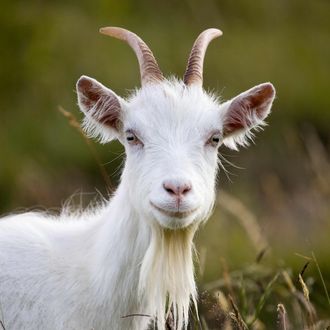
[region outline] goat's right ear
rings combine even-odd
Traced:
[[[105,143],[110,141],[118,136],[122,127],[122,105],[121,107],[122,100],[115,93],[98,82],[94,79],[83,75],[77,82],[76,86],[78,97],[78,104],[81,110],[85,115],[83,123],[83,128],[89,137],[98,137],[101,143]]]

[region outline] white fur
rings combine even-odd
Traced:
[[[197,86],[186,87],[181,81],[173,79],[139,89],[127,100],[121,99],[108,89],[109,97],[116,97],[121,107],[118,127],[106,127],[87,114],[112,110],[107,108],[107,100],[102,99],[103,105],[94,104],[92,110],[84,107],[80,89],[78,93],[80,106],[86,115],[84,126],[91,135],[99,137],[103,143],[116,137],[124,144],[127,156],[119,187],[110,201],[93,209],[80,213],[64,212],[58,217],[40,213],[27,213],[5,217],[0,223],[0,303],[2,320],[8,330],[40,329],[105,330],[146,329],[148,325],[156,322],[159,330],[164,329],[167,311],[172,307],[177,329],[187,328],[191,300],[196,307],[197,294],[194,280],[193,259],[193,237],[200,223],[208,218],[214,203],[217,166],[217,147],[207,143],[212,134],[224,131],[224,123],[230,110],[230,102],[221,105],[217,99]],[[196,210],[183,218],[171,217],[155,209],[150,202],[172,212],[179,207],[163,186],[164,179],[176,182],[191,182],[193,188],[182,200],[179,211]],[[251,128],[263,123],[262,119],[255,116],[244,129],[239,131],[239,138],[235,134],[221,139],[229,145],[244,144]],[[132,145],[126,142],[126,130],[134,130],[143,144]]]

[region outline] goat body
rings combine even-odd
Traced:
[[[28,213],[6,216],[0,223],[0,318],[7,329],[14,330],[32,329],[67,330],[145,329],[152,324],[157,324],[158,329],[164,329],[167,311],[172,308],[175,328],[187,328],[189,308],[196,305],[197,296],[193,268],[193,237],[200,223],[207,220],[214,205],[216,176],[218,165],[217,150],[222,143],[234,149],[239,145],[246,145],[252,129],[261,126],[269,113],[275,94],[273,86],[269,83],[259,85],[222,104],[215,97],[202,89],[202,63],[207,44],[222,33],[215,29],[205,30],[196,41],[189,59],[184,81],[164,78],[150,50],[142,40],[131,32],[118,28],[105,28],[101,32],[126,41],[137,54],[141,71],[142,87],[125,100],[92,78],[82,76],[77,83],[78,103],[85,116],[83,125],[87,133],[105,143],[117,138],[125,147],[127,157],[119,186],[110,201],[88,211],[74,213],[64,210],[59,217],[38,213]]]

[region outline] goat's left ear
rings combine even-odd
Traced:
[[[267,117],[270,112],[273,101],[275,97],[275,87],[270,83],[263,83],[252,88],[240,94],[231,100],[223,104],[222,112],[223,120],[223,143],[228,147],[237,150],[237,146],[241,145],[245,146],[248,145],[248,140],[253,137],[251,130],[265,125],[264,119]]]
[[[123,100],[112,91],[101,84],[94,79],[83,75],[77,82],[76,86],[78,97],[78,104],[81,110],[85,115],[83,123],[83,128],[89,137],[95,137],[99,138],[101,143],[105,143],[110,141],[118,136],[122,127],[122,104]]]

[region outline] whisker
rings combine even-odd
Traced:
[[[115,157],[115,158],[107,162],[101,164],[104,165],[102,166],[108,165],[112,163],[125,155],[125,151],[124,151],[120,153]]]
[[[231,166],[237,169],[244,170],[245,168],[239,166],[234,164],[234,163],[228,160],[224,155],[224,154],[219,153],[219,157],[226,163]]]
[[[222,169],[223,169],[224,172],[228,180],[228,181],[232,183],[232,180],[231,180],[229,175],[233,175],[233,173],[232,173],[228,170],[226,169],[221,160],[221,158],[218,158],[217,163],[218,161],[218,166]]]

